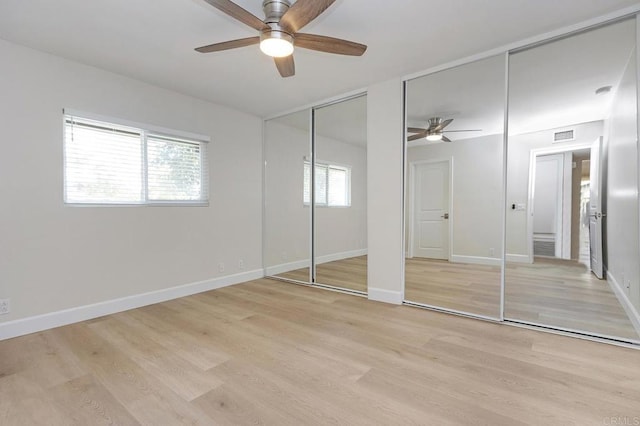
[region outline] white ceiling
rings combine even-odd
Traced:
[[[581,21],[635,4],[637,0],[400,0],[396,1],[360,0],[340,0],[303,31],[348,39],[366,44],[370,47],[363,57],[346,57],[296,49],[296,77],[280,79],[270,58],[260,53],[257,46],[204,55],[192,49],[206,44],[255,35],[254,31],[216,10],[201,0],[1,0],[0,5],[0,38],[138,79],[180,92],[262,116],[271,115],[364,87],[372,83],[411,73]],[[237,0],[238,4],[262,18],[261,0]]]

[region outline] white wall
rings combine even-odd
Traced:
[[[605,140],[605,149],[607,153],[607,165],[608,175],[606,193],[606,226],[607,270],[625,293],[635,308],[640,312],[640,265],[638,217],[638,158],[635,51],[626,69],[614,98],[608,125],[608,134]]]
[[[487,258],[495,258],[496,263],[502,254],[502,197],[503,187],[502,178],[503,168],[502,164],[503,158],[502,150],[503,140],[502,134],[459,140],[452,143],[439,143],[408,148],[407,162],[408,166],[413,162],[429,160],[430,161],[453,159],[453,208],[451,214],[452,234],[451,245],[452,261],[456,261],[456,256],[472,257],[481,262]],[[407,197],[411,192],[411,182],[407,182]],[[405,220],[409,220],[407,214]]]
[[[398,78],[370,86],[367,93],[368,165],[368,293],[369,299],[401,304],[404,297],[403,269],[404,265],[403,240],[403,139],[403,116],[402,81]]]
[[[303,171],[304,157],[309,155],[309,133],[305,131],[280,123],[276,120],[269,120],[265,128],[266,182],[265,197],[266,201],[265,222],[265,267],[270,268],[285,264],[292,263],[291,268],[298,269],[296,262],[309,260],[310,216],[309,206],[303,205]],[[316,208],[316,255],[320,256],[366,250],[367,244],[367,214],[366,210],[367,184],[366,147],[347,143],[321,136],[316,137],[316,153],[318,161],[351,167],[351,206],[346,208],[336,208],[320,207]]]
[[[528,243],[528,196],[529,189],[530,159],[531,151],[535,149],[564,149],[569,150],[573,147],[584,144],[590,144],[603,134],[603,121],[597,121],[569,126],[559,129],[552,129],[517,135],[510,135],[507,156],[507,192],[506,203],[507,207],[506,218],[506,248],[507,258],[529,257],[530,247]],[[553,133],[559,130],[564,130],[568,127],[575,129],[573,141],[553,144]],[[525,210],[513,210],[509,207],[513,204],[524,204]]]
[[[2,120],[2,154],[0,158],[0,197],[4,206],[0,210],[0,298],[11,298],[12,313],[0,317],[3,322],[239,273],[238,260],[243,259],[245,271],[261,269],[261,119],[253,116],[50,55],[1,41],[2,75],[0,79],[0,116]],[[63,107],[181,130],[210,135],[210,207],[72,207],[63,204]],[[219,262],[225,263],[224,273],[219,270]]]

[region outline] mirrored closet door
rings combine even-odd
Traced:
[[[367,292],[367,115],[366,95],[363,95],[314,109],[315,190],[314,229],[315,283],[331,286],[363,293]]]
[[[361,294],[367,294],[367,152],[366,95],[361,95],[265,121],[264,134],[265,179],[264,222],[264,262],[266,275],[286,280]]]
[[[638,341],[640,301],[640,259],[638,235],[638,185],[636,20],[628,19],[510,54],[509,62],[509,128],[507,170],[505,304],[505,319],[624,341]]]
[[[264,263],[266,275],[307,283],[311,281],[311,215],[309,211],[305,164],[311,160],[311,133],[310,128],[311,110],[302,111],[265,121],[264,128],[264,157],[265,161],[264,208]]]
[[[501,268],[503,248],[503,144],[506,56],[500,55],[420,77],[406,82],[406,121],[407,127],[405,205],[405,300],[414,304],[499,320],[501,312]]]

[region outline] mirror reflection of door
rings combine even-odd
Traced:
[[[410,234],[411,248],[410,257],[416,257],[449,260],[449,202],[450,198],[449,187],[449,161],[413,164],[411,169],[412,173],[413,192],[411,198],[413,202],[413,216]]]
[[[636,27],[635,19],[629,19],[509,54],[509,124],[507,170],[506,227],[505,312],[507,320],[627,341],[640,341],[640,243],[638,239],[638,185]]]
[[[500,319],[502,238],[503,232],[503,166],[505,79],[505,55],[499,55],[420,77],[406,82],[407,121],[405,211],[405,301],[410,304],[493,319]]]

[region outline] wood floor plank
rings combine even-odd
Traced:
[[[51,330],[0,342],[0,424],[15,425],[168,424],[233,425],[417,424],[556,425],[605,424],[613,418],[633,419],[640,415],[640,351],[418,309],[369,301],[364,298],[263,279]]]

